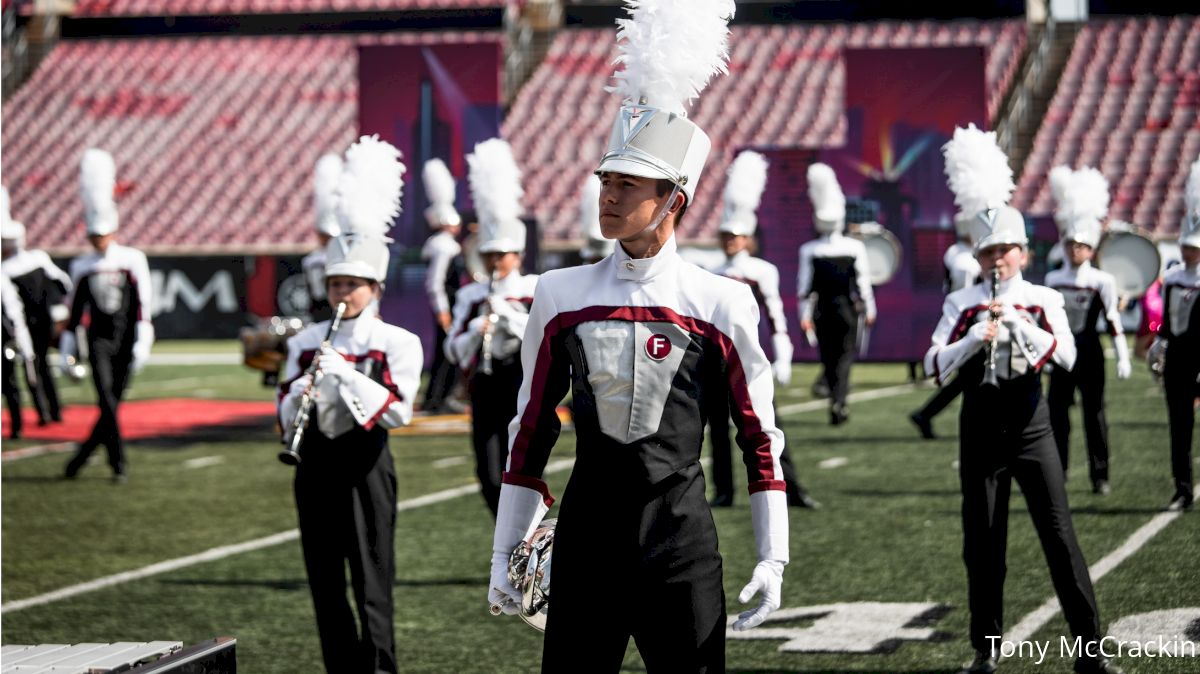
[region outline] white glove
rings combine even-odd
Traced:
[[[792,363],[793,347],[789,335],[785,333],[776,333],[772,337],[774,351],[776,358],[772,365],[773,373],[777,382],[781,385],[786,387],[790,384],[792,372]]]
[[[1132,368],[1129,353],[1128,345],[1123,335],[1115,335],[1113,339],[1114,347],[1117,358],[1117,365],[1116,370],[1118,379],[1123,380],[1127,379],[1131,376]]]
[[[974,342],[979,343],[987,341],[987,337],[986,335],[990,321],[986,320],[978,321],[969,328],[967,334]]]
[[[1117,377],[1120,381],[1127,379],[1131,376],[1132,370],[1131,362],[1127,359],[1122,359],[1117,362]]]
[[[509,556],[501,552],[494,552],[493,554],[488,596],[491,606],[498,607],[505,615],[512,615],[519,612],[522,599],[522,594],[508,581],[508,572]]]
[[[1000,322],[1014,332],[1018,330],[1020,325],[1027,323],[1026,317],[1015,308],[1010,302],[1005,301],[1000,303]]]
[[[61,360],[61,365],[64,372],[68,371],[74,362],[77,351],[76,337],[73,330],[64,330],[60,338],[59,347],[59,353]]]
[[[133,358],[132,367],[134,372],[140,372],[145,366],[149,358],[155,335],[152,325],[143,321],[136,324],[135,329],[135,342],[133,348]]]
[[[738,598],[739,602],[746,603],[756,594],[761,593],[761,600],[757,608],[741,613],[732,628],[736,631],[748,630],[759,625],[780,606],[782,579],[784,563],[773,560],[763,560],[756,565],[751,580],[742,590]]]
[[[344,379],[352,375],[355,371],[351,363],[344,358],[340,353],[330,347],[323,347],[318,358],[318,369],[326,375],[335,377],[340,380]]]

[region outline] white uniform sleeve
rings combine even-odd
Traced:
[[[1056,365],[1068,370],[1072,369],[1076,358],[1076,347],[1064,308],[1064,300],[1059,292],[1047,289],[1042,294],[1041,302],[1049,329],[1023,320],[1014,321],[1008,326],[1014,331],[1013,341],[1030,363],[1039,369],[1052,357]]]
[[[445,288],[446,277],[451,259],[453,255],[451,251],[438,246],[430,246],[430,256],[425,281],[425,289],[432,310],[436,313],[443,313],[451,310]]]
[[[283,373],[277,393],[278,419],[284,435],[284,442],[290,442],[291,430],[299,409],[300,400],[306,387],[311,380],[307,376],[301,377],[302,373],[298,361],[300,349],[295,336],[287,340],[287,358],[282,373]]]
[[[469,314],[474,303],[472,299],[473,293],[465,289],[457,294],[455,305],[453,312],[451,328],[444,343],[444,351],[447,358],[450,362],[464,369],[468,367],[473,356],[478,350],[482,341],[482,337],[477,330],[471,329],[472,318]],[[467,286],[471,288],[476,286]]]
[[[398,333],[389,339],[386,362],[392,387],[387,387],[356,370],[352,370],[340,381],[338,389],[342,399],[358,424],[369,431],[377,424],[389,429],[407,425],[412,419],[414,402],[419,385],[423,362],[423,350],[418,339],[410,334]]]
[[[926,372],[933,373],[936,381],[939,385],[946,381],[949,375],[960,367],[983,347],[983,342],[975,337],[969,330],[963,332],[961,338],[951,342],[955,330],[962,318],[962,310],[948,297],[944,302],[942,316],[931,338],[932,343],[924,358],[924,367]]]
[[[788,333],[784,309],[779,288],[779,273],[776,267],[768,263],[764,269],[758,284],[759,290],[763,298],[763,302],[767,312],[772,334]]]
[[[1111,334],[1115,340],[1123,335],[1123,328],[1114,277],[1108,276],[1103,279],[1100,285],[1099,294],[1104,307],[1106,320]]]
[[[802,245],[800,252],[797,281],[798,314],[801,321],[812,321],[814,310],[811,296],[812,290],[812,282],[813,270],[811,249]]]
[[[13,336],[23,357],[30,358],[34,353],[31,336],[28,330],[23,303],[16,288],[6,276],[1,276],[3,291],[0,300],[4,313],[12,324],[15,333]]]
[[[864,305],[866,318],[873,320],[876,316],[876,306],[870,279],[870,271],[865,246],[860,244],[856,249],[854,264],[858,293]]]

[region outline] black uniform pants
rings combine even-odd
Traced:
[[[652,486],[626,484],[603,457],[579,457],[562,499],[553,549],[553,582],[544,641],[542,670],[545,674],[619,672],[629,639],[633,638],[649,673],[725,672],[726,609],[716,531],[705,497],[705,482],[698,461]]]
[[[480,482],[483,497],[494,518],[497,512],[503,473],[507,464],[509,440],[508,426],[516,414],[517,402],[522,376],[519,358],[515,357],[502,361],[493,362],[493,374],[487,376],[477,370],[471,379],[471,391],[472,439],[476,463],[476,475]]]
[[[1077,336],[1078,355],[1073,369],[1068,371],[1060,367],[1054,367],[1050,375],[1048,401],[1053,432],[1064,472],[1069,470],[1069,444],[1071,429],[1069,410],[1074,403],[1076,388],[1081,396],[1082,416],[1088,454],[1089,473],[1093,483],[1109,479],[1109,458],[1108,429],[1104,401],[1105,375],[1105,360],[1099,339],[1090,339],[1086,336]]]
[[[727,408],[723,416],[714,414],[710,420],[710,439],[712,447],[712,463],[711,474],[716,498],[732,502],[734,494],[733,479],[733,453],[730,435],[732,426]],[[785,435],[785,443],[780,462],[789,500],[794,500],[806,491],[799,481],[795,467],[790,455],[789,444]],[[776,409],[776,423],[778,427],[778,415]]]
[[[433,358],[430,370],[430,377],[423,404],[424,409],[436,409],[442,407],[446,399],[450,394],[457,378],[457,368],[445,356],[443,346],[448,333],[437,323],[436,313],[434,317],[435,333],[435,339],[433,347]]]
[[[67,466],[67,472],[72,475],[82,468],[93,451],[101,444],[107,448],[109,464],[115,474],[123,474],[125,470],[125,459],[122,440],[118,423],[118,408],[129,381],[132,359],[132,344],[123,344],[119,341],[102,339],[89,340],[89,357],[100,415],[90,435],[81,445]]]
[[[294,485],[302,549],[327,673],[397,673],[393,625],[394,543],[397,495],[397,480],[385,429],[378,427],[369,432],[356,429],[334,440],[325,439],[314,426],[308,430]],[[347,597],[346,566],[357,611],[352,608]]]
[[[49,349],[51,345],[51,335],[33,335],[36,383],[26,379],[30,389],[39,419],[43,424],[53,421],[61,421],[61,407],[49,361]]]
[[[845,407],[848,392],[850,368],[856,354],[857,324],[853,319],[838,312],[831,312],[827,315],[817,314],[814,320],[823,374],[828,386],[831,402],[835,408]]]
[[[950,381],[939,387],[922,408],[915,413],[926,420],[932,420],[962,393],[964,385],[962,377],[956,375]]]
[[[986,652],[992,647],[987,637],[1003,635],[1003,590],[1006,572],[1006,553],[1009,500],[1013,479],[1020,486],[1049,567],[1051,579],[1072,634],[1087,641],[1100,638],[1099,614],[1087,565],[1078,545],[1071,518],[1060,459],[1056,450],[1044,400],[1038,400],[1032,417],[1024,428],[998,424],[996,411],[965,402],[960,419],[960,475],[962,492],[963,556],[967,571],[971,642],[976,650]]]
[[[1195,380],[1200,372],[1200,354],[1184,352],[1184,348],[1168,349],[1165,362],[1164,383],[1169,419],[1172,473],[1177,494],[1192,493],[1194,485],[1192,459],[1195,419],[1194,401],[1200,394],[1200,384]]]
[[[16,372],[19,360],[4,357],[2,363],[3,393],[10,417],[10,421],[8,430],[10,438],[16,438],[21,435],[23,428],[23,421],[21,417],[21,397],[17,381]]]

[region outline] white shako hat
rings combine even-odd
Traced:
[[[808,191],[814,210],[814,226],[817,232],[824,234],[844,231],[846,212],[846,200],[833,169],[825,163],[815,163],[809,166],[807,173]]]
[[[1101,173],[1095,168],[1086,167],[1073,172],[1061,196],[1056,214],[1056,223],[1061,212],[1060,239],[1064,242],[1077,242],[1095,249],[1098,245],[1102,232],[1103,222],[1107,216],[1109,203],[1109,183]]]
[[[520,218],[523,189],[521,185],[521,173],[515,161],[510,145],[502,139],[492,138],[476,145],[473,152],[467,156],[468,166],[468,181],[480,227],[478,253],[524,253],[526,238],[526,226]]]
[[[314,189],[315,231],[333,237],[337,236],[342,232],[335,213],[336,193],[343,169],[343,163],[341,157],[336,154],[331,153],[321,156],[314,167]]]
[[[630,18],[617,20],[619,56],[616,61],[625,67],[614,74],[615,85],[607,89],[622,96],[622,104],[614,123],[606,151],[596,172],[612,172],[671,181],[691,204],[712,143],[704,131],[686,117],[686,106],[701,93],[713,75],[726,72],[728,23],[735,13],[734,0],[624,0]]]
[[[0,186],[0,239],[7,241],[14,241],[17,249],[24,248],[25,234],[25,228],[23,224],[12,219],[10,209],[10,198],[6,187]]]
[[[948,182],[962,215],[970,214],[967,224],[975,253],[995,245],[1007,244],[1028,245],[1024,217],[1015,209],[1006,205],[1016,187],[1007,157],[997,144],[995,132],[984,132],[971,124],[966,128],[956,128],[953,137],[942,148]]]
[[[84,153],[81,160],[80,187],[85,209],[86,231],[88,235],[103,236],[115,232],[120,224],[114,196],[116,185],[116,167],[112,156],[105,150],[90,147]]]
[[[614,251],[615,241],[603,237],[599,221],[599,198],[601,187],[599,178],[593,174],[586,178],[580,195],[579,222],[584,239],[584,243],[580,250],[580,256],[584,261],[593,262],[606,257]]]
[[[763,155],[753,151],[747,150],[738,154],[728,169],[724,193],[724,210],[719,232],[737,235],[754,236],[757,226],[756,211],[761,202],[761,197],[766,185],[768,162]]]
[[[1185,202],[1186,210],[1181,225],[1179,241],[1181,246],[1195,247],[1200,248],[1200,157],[1190,167],[1189,175],[1186,182],[1185,191]]]
[[[461,217],[455,208],[456,190],[455,180],[442,159],[434,158],[425,162],[422,171],[423,184],[429,205],[423,213],[430,228],[446,226],[456,226],[461,224]]]
[[[342,232],[327,243],[325,271],[327,278],[340,275],[369,279],[383,284],[387,278],[390,239],[386,235],[400,211],[405,166],[400,161],[401,154],[396,148],[374,135],[361,137],[347,149],[343,168],[337,185],[334,211]]]

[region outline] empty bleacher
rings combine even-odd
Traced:
[[[1141,18],[1093,19],[1080,32],[1047,114],[1039,130],[1013,202],[1015,206],[1033,215],[1048,215],[1054,208],[1045,176],[1052,167],[1061,164],[1098,167],[1111,183],[1110,216],[1164,235],[1176,232],[1183,213],[1183,190],[1189,166],[1200,153],[1200,19],[1193,17],[1145,17]]]
[[[933,21],[735,26],[732,30],[730,76],[715,78],[690,115],[711,136],[714,146],[705,170],[710,187],[699,192],[689,211],[682,237],[714,237],[719,213],[720,183],[737,149],[750,146],[809,147],[840,143],[846,127],[843,111],[844,69],[839,58],[843,47],[905,47],[982,45],[988,48],[986,72],[989,114],[993,117],[1017,70],[1025,43],[1025,23],[1018,20],[940,22]],[[520,93],[502,128],[526,174],[526,208],[542,222],[544,239],[563,240],[579,237],[576,219],[578,190],[604,150],[618,101],[603,89],[609,82],[616,50],[610,29],[580,29],[561,32],[551,47],[547,57]]]
[[[174,16],[268,14],[378,11],[495,7],[504,5],[505,0],[79,0],[74,15],[78,17],[119,16]]]

